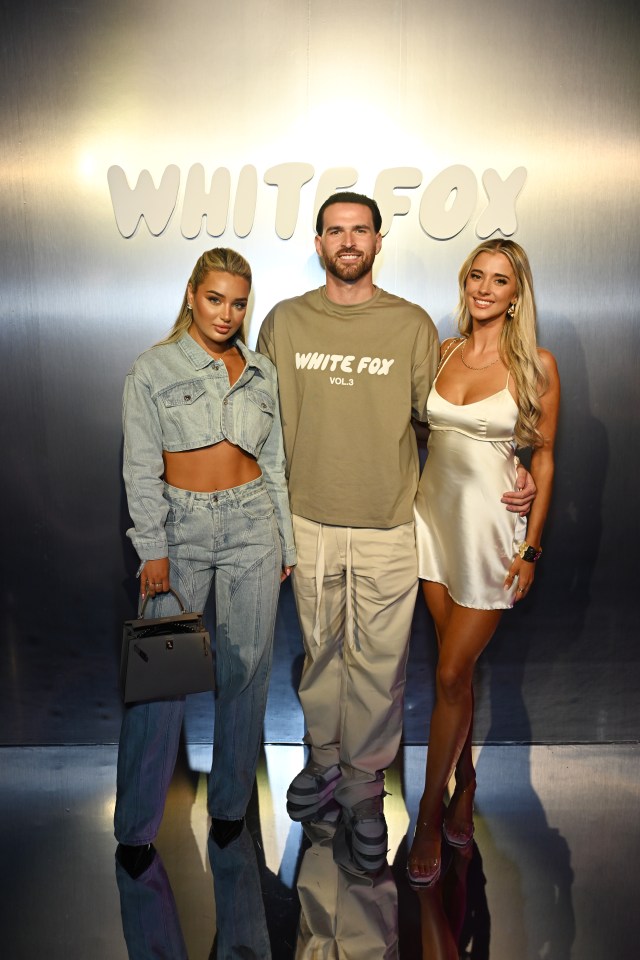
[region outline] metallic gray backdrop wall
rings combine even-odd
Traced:
[[[322,282],[312,247],[311,217],[318,176],[329,167],[352,166],[359,172],[357,188],[370,193],[380,169],[410,165],[424,172],[421,190],[408,190],[410,212],[395,219],[377,266],[377,282],[429,309],[444,336],[449,332],[458,264],[477,241],[473,227],[486,201],[480,189],[476,213],[456,238],[436,242],[421,229],[416,213],[423,187],[443,168],[461,162],[477,174],[493,166],[504,178],[519,165],[527,168],[515,236],[531,254],[539,299],[541,340],[559,360],[564,389],[555,500],[534,597],[507,616],[480,669],[481,696],[490,706],[476,733],[495,740],[574,741],[637,739],[639,701],[637,624],[638,444],[638,14],[634,3],[491,0],[481,4],[375,0],[354,11],[332,0],[219,3],[196,0],[101,4],[1,0],[0,7],[2,153],[0,187],[2,270],[0,284],[5,508],[0,653],[0,740],[5,743],[113,741],[120,721],[117,676],[120,621],[132,611],[136,560],[123,534],[128,522],[120,480],[120,399],[123,377],[135,356],[171,326],[191,264],[203,249],[219,242],[234,246],[250,258],[256,278],[251,339],[271,302]],[[208,170],[256,165],[259,180],[255,225],[248,237],[237,237],[230,224],[220,238],[181,236],[178,211],[158,238],[142,223],[129,241],[117,231],[105,174],[111,164],[122,165],[132,184],[144,167],[157,179],[171,162],[180,166],[182,187],[194,162]],[[298,224],[291,240],[279,240],[274,229],[277,190],[261,181],[267,167],[296,160],[313,164],[317,177],[301,191]],[[424,613],[419,611],[411,658],[424,662]],[[266,736],[285,738],[272,715]]]

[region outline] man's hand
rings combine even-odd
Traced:
[[[501,502],[505,504],[508,511],[517,513],[521,516],[526,516],[537,493],[537,489],[532,477],[526,469],[520,463],[517,468],[517,474],[515,490],[506,492],[501,498]]]

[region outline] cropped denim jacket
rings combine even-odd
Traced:
[[[174,452],[205,447],[226,439],[256,458],[273,504],[282,546],[283,565],[295,565],[296,558],[285,473],[285,464],[275,368],[269,359],[250,350],[239,340],[236,345],[245,360],[245,368],[236,383],[231,387],[224,362],[215,360],[186,332],[178,341],[151,348],[138,358],[126,378],[123,403],[124,449],[123,470],[129,509],[134,527],[127,531],[141,560],[157,559],[167,556],[166,519],[169,505],[163,495],[163,450]]]

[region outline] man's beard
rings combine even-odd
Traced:
[[[339,279],[346,282],[354,282],[371,272],[373,264],[375,258],[375,254],[362,254],[360,259],[351,263],[345,263],[340,260],[340,254],[338,254],[331,259],[324,258],[326,270],[334,276]]]

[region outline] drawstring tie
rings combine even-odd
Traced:
[[[353,600],[352,547],[352,528],[346,527],[346,614],[345,637],[346,642],[351,649],[355,649],[355,628]],[[325,553],[324,546],[323,525],[318,523],[318,531],[315,568],[316,592],[316,604],[315,619],[312,634],[312,640],[320,646],[320,612],[323,588],[325,567]]]
[[[346,614],[345,637],[348,646],[355,651],[355,638],[354,623],[353,600],[352,569],[352,547],[351,540],[352,532],[351,527],[347,528],[346,553]]]

